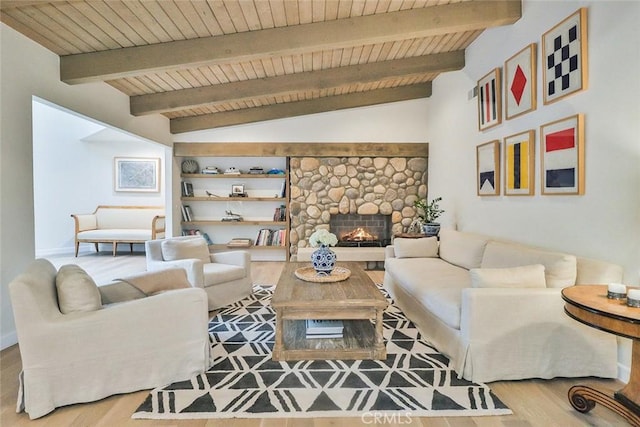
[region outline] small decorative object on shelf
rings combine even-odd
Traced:
[[[262,167],[254,166],[255,167],[251,167],[249,171],[250,174],[264,174],[264,170]]]
[[[224,174],[231,175],[240,175],[241,173],[241,171],[235,167],[230,167],[225,170]]]
[[[267,173],[273,175],[273,174],[280,175],[284,175],[285,173],[285,171],[280,169],[275,168],[271,168]]]
[[[328,246],[334,246],[338,241],[336,235],[325,229],[318,229],[310,236],[309,241],[311,247],[320,247],[312,253],[311,258],[312,264],[318,276],[326,276],[330,275],[334,268],[337,257],[335,253]]]
[[[220,174],[220,172],[218,168],[214,166],[208,166],[204,168],[201,171],[202,174],[215,175]]]
[[[197,172],[199,168],[198,162],[192,159],[186,159],[182,162],[181,167],[181,169],[183,173],[188,174],[193,174]]]
[[[222,219],[223,222],[238,222],[243,221],[243,219],[241,215],[233,213],[233,212],[229,210],[225,210],[226,214]]]

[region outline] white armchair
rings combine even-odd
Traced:
[[[8,285],[15,319],[22,365],[17,411],[26,411],[31,419],[39,418],[61,406],[98,400],[111,395],[147,389],[190,378],[205,371],[209,366],[208,312],[205,293],[199,289],[188,288],[174,290],[148,296],[123,282],[98,288],[83,270],[70,279],[62,279],[62,274],[46,259],[38,259]],[[90,286],[68,295],[59,290],[63,280],[71,280],[73,287],[80,281],[83,287],[90,281]],[[76,305],[90,293],[93,300],[88,304],[84,302],[81,310],[67,310],[70,301]],[[119,303],[101,305],[107,302],[114,302],[115,296]],[[103,292],[103,288],[108,289],[108,297]]]
[[[147,270],[154,271],[178,267],[186,270],[188,279],[192,286],[202,288],[207,292],[209,310],[213,310],[235,302],[251,294],[252,290],[251,263],[249,251],[231,251],[210,254],[205,240],[199,236],[184,236],[158,240],[150,240],[145,243]]]

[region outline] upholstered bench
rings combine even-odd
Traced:
[[[133,251],[133,244],[163,238],[165,233],[165,222],[164,207],[156,206],[117,206],[99,205],[92,214],[71,214],[75,222],[75,256],[78,257],[79,243],[94,243],[97,252],[99,243],[111,243],[113,247],[113,255],[115,257],[118,243],[129,243],[131,252]]]

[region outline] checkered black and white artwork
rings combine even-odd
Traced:
[[[587,77],[587,33],[586,29],[587,9],[581,8],[573,14],[544,34],[542,38],[543,52],[544,100],[545,104],[553,102],[569,94],[586,89]]]

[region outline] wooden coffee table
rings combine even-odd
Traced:
[[[297,268],[306,267],[309,263],[286,263],[277,285],[271,302],[276,314],[276,333],[273,351],[273,360],[280,361],[294,360],[367,359],[386,359],[386,349],[384,344],[382,319],[384,310],[388,304],[386,299],[363,269],[357,263],[341,262],[337,266],[348,268],[352,274],[347,280],[330,283],[307,282],[297,278],[294,273]],[[306,338],[305,319],[343,319],[344,330],[342,338]]]

